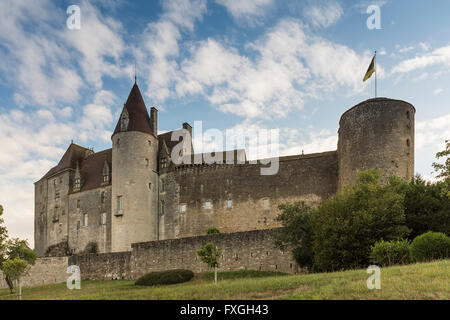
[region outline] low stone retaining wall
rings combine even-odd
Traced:
[[[51,257],[47,258],[38,258],[35,263],[35,265],[31,267],[29,274],[25,276],[21,279],[21,283],[23,287],[42,285],[66,282],[68,276],[67,271],[68,261],[68,257]],[[8,288],[6,281],[5,281],[3,273],[0,272],[0,288]]]

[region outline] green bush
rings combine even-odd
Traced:
[[[134,285],[144,286],[163,285],[168,284],[172,284],[186,282],[190,280],[194,277],[194,273],[190,270],[178,269],[173,270],[169,270],[160,272],[155,272],[149,273],[143,276],[136,281]]]
[[[410,252],[413,259],[418,262],[427,261],[446,258],[450,257],[450,238],[443,233],[431,231],[418,236],[412,241]]]
[[[447,194],[449,187],[449,182],[444,181],[432,183],[426,182],[417,175],[407,186],[405,196],[405,206],[406,226],[412,230],[408,238],[412,240],[417,236],[430,231],[446,233],[450,237],[450,198]]]
[[[389,266],[399,264],[407,264],[410,260],[409,254],[410,248],[410,244],[408,240],[399,240],[385,241],[383,240],[378,242],[371,248],[371,252],[370,256],[371,262],[377,265],[382,266]]]
[[[388,240],[396,240],[404,238],[408,234],[408,229],[405,225],[405,219],[403,203],[404,197],[400,191],[405,186],[398,178],[391,178],[386,186],[380,183],[380,175],[378,171],[372,169],[360,173],[355,185],[346,187],[343,192],[331,197],[320,205],[311,217],[310,224],[312,232],[312,247],[314,255],[313,271],[333,271],[366,267],[370,260],[371,247],[378,241],[382,239]]]
[[[214,234],[220,234],[219,228],[218,230],[216,227],[211,227],[207,229],[206,233],[207,235]]]

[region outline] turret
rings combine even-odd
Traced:
[[[344,186],[352,183],[356,180],[357,172],[372,168],[378,169],[381,173],[383,183],[390,176],[397,176],[410,181],[414,175],[414,126],[415,108],[407,102],[385,98],[375,98],[363,102],[346,111],[342,116],[339,123],[338,160],[338,189],[342,191]]]
[[[156,109],[152,111],[152,122],[137,84],[135,83],[124,106],[112,137],[112,252],[131,250],[131,243],[157,240],[158,221],[157,188],[158,183],[157,166],[157,157],[158,147]]]

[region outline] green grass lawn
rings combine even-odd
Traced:
[[[133,281],[83,281],[81,290],[68,290],[65,283],[52,285],[23,288],[23,299],[450,299],[450,259],[434,262],[382,268],[381,273],[381,290],[369,290],[366,286],[367,279],[370,275],[364,269],[330,273],[291,275],[251,272],[227,272],[219,273],[219,282],[216,287],[212,281],[213,277],[211,273],[197,275],[194,279],[186,283],[152,287],[141,287],[135,286]],[[10,295],[8,290],[0,289],[0,299],[17,299]]]

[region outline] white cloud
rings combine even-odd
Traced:
[[[34,2],[20,0],[16,1],[5,0],[0,2],[0,63],[1,76],[14,83],[16,90],[14,97],[15,102],[20,106],[37,105],[56,108],[60,103],[76,103],[81,96],[80,90],[87,87],[85,81],[99,90],[102,85],[102,77],[106,75],[115,78],[126,75],[125,68],[121,66],[121,58],[125,51],[125,45],[121,37],[121,28],[120,24],[106,15],[100,13],[87,1],[81,2],[82,18],[82,30],[70,30],[65,27],[66,12],[58,8],[49,0]]]
[[[139,64],[145,68],[144,72],[148,74],[146,79],[148,86],[146,95],[157,101],[162,101],[166,99],[170,96],[171,92],[170,88],[173,80],[177,77],[178,65],[175,59],[179,56],[180,50],[179,45],[183,31],[193,31],[194,25],[196,21],[201,19],[206,10],[206,0],[193,1],[183,0],[165,2],[164,7],[165,11],[157,22],[149,23],[140,40],[142,44],[138,49],[136,53]]]
[[[416,151],[426,147],[433,146],[436,148],[439,148],[445,140],[450,138],[450,114],[448,114],[443,116],[436,118],[428,120],[417,122],[415,127],[416,129],[416,138],[415,143]]]
[[[413,58],[404,60],[395,66],[392,71],[393,74],[398,73],[406,73],[418,69],[422,69],[433,65],[442,64],[446,66],[450,66],[450,46],[444,46],[433,51]]]
[[[360,82],[370,60],[370,53],[359,55],[351,49],[305,32],[305,28],[298,20],[284,19],[255,42],[248,43],[246,47],[255,53],[253,58],[242,54],[235,48],[222,44],[215,40],[211,39],[197,43],[190,50],[191,56],[185,59],[176,75],[175,90],[178,96],[201,94],[205,96],[209,102],[224,112],[236,114],[245,118],[260,118],[284,117],[294,108],[301,109],[305,97],[318,97],[320,93],[332,92],[338,88],[347,88],[350,95],[362,91],[366,87]],[[379,76],[383,77],[384,73],[383,69],[379,68]]]
[[[434,94],[436,95],[442,93],[443,91],[443,89],[442,88],[438,88],[434,90],[433,93]]]
[[[428,51],[430,48],[429,44],[424,42],[420,42],[419,45],[424,51]]]
[[[81,54],[80,58],[76,52],[77,57],[76,61],[79,63],[85,79],[89,83],[94,85],[97,89],[102,87],[102,77],[106,75],[115,78],[125,75],[125,71],[121,67],[121,58],[126,48],[126,46],[120,35],[122,31],[122,26],[116,21],[107,16],[106,17],[87,1],[82,1],[80,6],[82,17],[82,25],[80,30],[70,30],[66,27],[61,35],[65,42],[68,48],[72,48]]]
[[[237,22],[245,22],[251,25],[261,24],[261,19],[266,15],[268,11],[273,5],[273,0],[244,0],[246,1],[238,0],[216,0],[216,2],[224,6]]]
[[[340,18],[343,14],[343,10],[339,3],[335,1],[331,0],[332,1],[320,2],[315,4],[307,7],[304,12],[305,17],[307,18],[312,25],[318,28],[326,28],[336,23]]]

